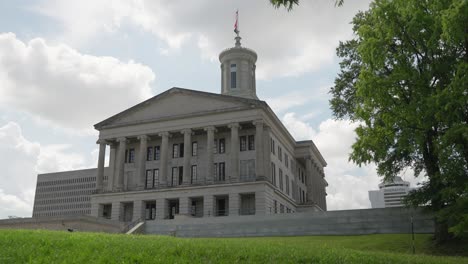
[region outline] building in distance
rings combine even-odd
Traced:
[[[404,199],[412,189],[409,182],[403,180],[400,176],[395,176],[394,178],[388,181],[384,181],[379,184],[379,190],[373,190],[369,191],[369,197],[371,204],[372,208],[400,207],[404,206]]]

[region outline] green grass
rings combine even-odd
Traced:
[[[400,263],[468,263],[468,257],[440,256],[430,255],[434,253],[441,254],[446,252],[443,248],[435,252],[429,235],[416,235],[416,255],[411,255],[411,237],[407,235],[330,236],[286,237],[252,238],[200,238],[194,239],[159,236],[137,236],[90,233],[26,230],[0,230],[0,263],[246,263]],[[466,244],[459,244],[456,248],[465,249]]]

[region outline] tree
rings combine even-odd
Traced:
[[[299,0],[270,0],[270,3],[276,8],[285,7],[288,11],[292,10],[294,6],[299,5]],[[335,3],[336,6],[342,6],[344,0],[336,0]]]
[[[410,194],[407,200],[410,205],[425,205],[436,213],[436,238],[440,243],[450,238],[452,234],[459,235],[468,232],[468,26],[468,0],[440,0],[436,1],[406,0],[375,0],[367,12],[359,12],[353,19],[354,39],[339,44],[337,55],[341,58],[340,71],[330,92],[332,96],[330,103],[335,117],[339,119],[348,118],[360,124],[356,130],[357,140],[353,145],[350,159],[359,165],[375,163],[379,175],[388,179],[409,168],[414,169],[415,175],[426,175],[428,180]]]

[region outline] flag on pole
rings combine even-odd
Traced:
[[[239,26],[238,19],[238,9],[236,12],[236,17],[234,27],[234,31],[237,35],[239,33],[238,26]]]

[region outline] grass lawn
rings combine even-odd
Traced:
[[[467,242],[459,243],[449,251],[445,249],[435,249],[430,240],[430,235],[416,235],[416,255],[411,254],[411,235],[331,236],[283,237],[253,238],[198,238],[194,239],[147,235],[123,235],[95,233],[89,233],[28,230],[0,230],[0,263],[246,263],[365,263],[468,263],[468,257],[443,256],[439,254],[449,253],[468,254],[462,249],[467,249]]]

